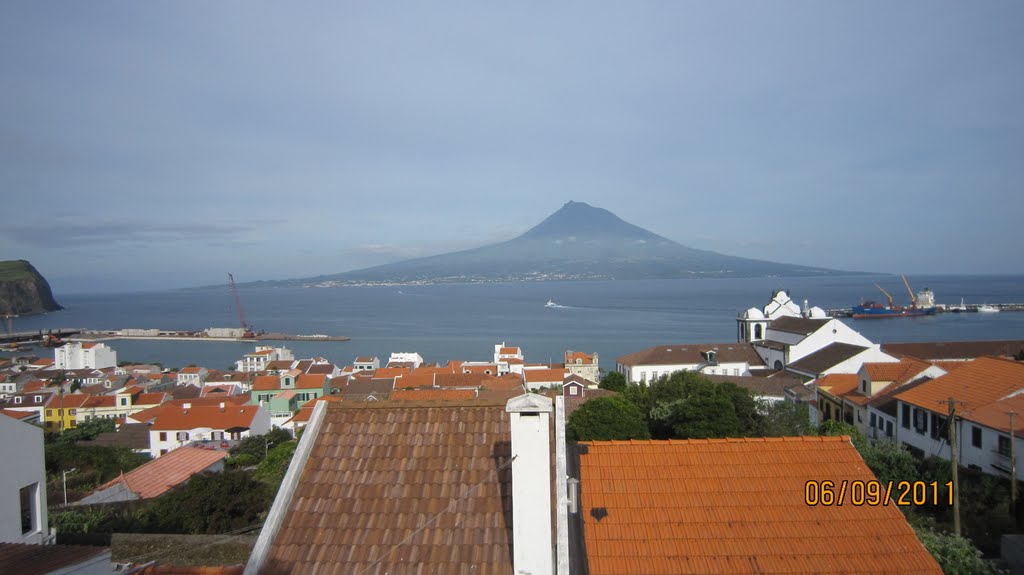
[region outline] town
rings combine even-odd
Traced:
[[[10,572],[42,563],[62,573],[169,573],[173,572],[294,573],[323,569],[347,573],[405,573],[415,565],[443,573],[636,573],[824,571],[940,573],[944,561],[927,538],[941,537],[947,523],[986,555],[969,557],[986,568],[1024,569],[1018,478],[1023,474],[1024,402],[1024,340],[877,344],[822,310],[777,289],[768,303],[737,314],[735,341],[662,345],[621,355],[604,371],[597,353],[567,349],[559,362],[536,363],[514,342],[482,342],[483,358],[430,363],[413,350],[352,359],[342,366],[324,357],[298,358],[287,348],[258,344],[228,371],[193,365],[174,367],[122,362],[107,342],[69,341],[48,357],[18,356],[0,362],[1,459],[0,560]],[[221,477],[245,472],[233,493],[264,494],[215,522],[204,516],[199,526],[169,520],[185,506],[180,494]],[[149,532],[199,535],[164,552],[118,551],[109,531],[97,546],[76,546],[102,531],[80,520],[87,512],[114,527],[116,516],[147,517]],[[232,559],[212,558],[213,535],[243,540]],[[883,504],[864,504],[872,485],[886,493]],[[116,461],[83,455],[110,449]],[[824,527],[842,521],[857,522],[851,530]],[[978,512],[979,496],[999,505]]]

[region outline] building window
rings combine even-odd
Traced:
[[[870,413],[869,420],[869,426],[872,428],[876,428],[876,414],[874,413]]]
[[[864,394],[867,394],[867,380],[862,380],[861,385],[861,389]]]
[[[971,442],[973,447],[978,448],[982,448],[982,432],[981,428],[976,426],[972,426],[972,437]]]
[[[1008,457],[1010,456],[1010,442],[1009,437],[1001,435],[998,438],[997,454]]]
[[[69,409],[68,411],[68,415],[76,415],[76,409]]]
[[[53,417],[53,411],[52,409],[48,409],[47,411],[46,409],[46,416],[49,417]]]
[[[906,429],[910,429],[910,423],[911,415],[910,406],[906,404],[902,404],[902,427]]]
[[[928,423],[927,418],[927,412],[918,408],[914,408],[914,428],[917,433],[923,435],[927,430]]]
[[[124,397],[120,398],[120,405],[123,406],[127,406],[128,404],[128,399],[127,397]]]
[[[188,432],[177,432],[176,435],[176,440],[181,441],[186,441],[190,438]]]
[[[857,419],[857,423],[862,423],[862,415],[860,411],[858,409],[856,417]]]
[[[160,455],[166,455],[168,452],[168,450],[166,449],[161,449],[160,451]]]
[[[931,413],[931,426],[930,435],[932,439],[939,440],[943,438],[943,434],[947,431],[945,430],[947,418]]]
[[[166,441],[167,441],[167,432],[159,432],[159,441],[163,442]]]
[[[573,396],[578,395],[578,388],[575,386],[570,386],[569,390],[569,394]]]
[[[20,502],[21,524],[22,534],[27,535],[36,530],[36,525],[38,522],[38,511],[36,504],[38,485],[36,482],[20,489]]]
[[[893,435],[893,423],[890,421],[886,421],[886,436],[888,437],[892,437]]]

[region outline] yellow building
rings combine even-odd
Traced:
[[[87,393],[65,394],[54,393],[50,397],[43,411],[43,420],[45,432],[58,432],[76,427],[78,412],[90,397]]]

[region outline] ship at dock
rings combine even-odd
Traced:
[[[874,284],[885,296],[887,300],[886,304],[874,301],[864,301],[859,305],[852,308],[851,318],[860,319],[896,317],[914,317],[937,314],[938,308],[935,304],[934,293],[927,287],[915,294],[905,276],[901,274],[902,279],[910,297],[911,304],[907,307],[895,304],[894,299],[889,293],[876,283]]]

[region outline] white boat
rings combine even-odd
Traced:
[[[556,307],[561,307],[552,300],[550,298],[545,305],[545,307],[553,308]]]
[[[994,306],[988,304],[984,304],[977,307],[977,311],[983,313],[993,313],[998,312],[1001,310]]]
[[[964,300],[962,297],[961,302],[958,306],[956,305],[947,307],[946,311],[955,312],[964,312],[968,310],[964,302]]]

